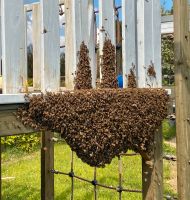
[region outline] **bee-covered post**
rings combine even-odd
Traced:
[[[127,1],[123,0],[122,3],[123,27],[122,31],[123,39],[123,71],[124,87],[129,86],[129,79],[127,79],[131,68],[136,77],[136,83],[139,88],[150,87],[161,87],[161,26],[160,5],[160,1],[149,1],[139,0],[135,1],[131,0]],[[163,172],[162,149],[162,132],[161,128],[155,133],[154,146],[152,152],[152,156],[142,155],[142,177],[143,199],[146,200],[153,199],[158,200],[163,199]],[[155,72],[150,75],[149,71],[150,67]]]
[[[66,87],[72,89],[74,86],[74,79],[78,61],[78,56],[77,54],[83,41],[87,47],[89,51],[90,62],[92,77],[92,85],[94,89],[96,85],[96,61],[95,48],[96,44],[95,29],[95,18],[93,0],[85,0],[87,1],[79,0],[78,1],[72,0],[65,0],[65,21],[66,19],[65,28],[65,61],[66,83]]]

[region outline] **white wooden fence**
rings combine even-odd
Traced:
[[[65,46],[65,62],[66,62],[65,75],[66,89],[72,89],[74,76],[78,60],[77,55],[81,42],[85,41],[89,49],[89,54],[91,61],[93,88],[96,84],[97,69],[97,57],[95,52],[96,40],[96,25],[98,26],[99,32],[99,47],[101,56],[104,40],[106,35],[111,39],[112,43],[116,45],[115,32],[115,9],[114,0],[99,0],[99,22],[95,22],[95,17],[93,0],[42,0],[38,3],[24,5],[22,0],[1,0],[1,20],[2,48],[3,94],[16,94],[24,92],[27,84],[27,56],[26,15],[27,11],[32,11],[33,69],[33,90],[50,91],[60,91],[60,34],[59,11],[59,4],[62,4],[65,20],[64,28]],[[122,0],[122,53],[124,85],[126,88],[127,84],[126,75],[134,64],[136,73],[138,80],[138,87],[148,87],[150,81],[147,77],[147,67],[152,63],[155,67],[157,76],[156,80],[152,80],[155,87],[161,87],[161,28],[160,5],[160,1],[156,0]]]

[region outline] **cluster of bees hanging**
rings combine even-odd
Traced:
[[[101,71],[102,75],[101,84],[101,88],[118,88],[117,78],[116,71],[116,62],[115,47],[112,43],[110,39],[105,39],[104,45],[103,48],[103,54],[101,58]]]
[[[154,143],[154,134],[156,129],[160,126],[162,121],[167,116],[167,108],[168,96],[164,90],[160,89],[139,89],[135,88],[121,89],[117,89],[117,81],[114,67],[115,59],[115,49],[110,40],[106,40],[104,45],[102,67],[102,76],[101,89],[91,89],[91,77],[88,50],[84,43],[81,44],[79,56],[78,70],[76,74],[75,85],[76,90],[62,93],[49,93],[37,95],[29,97],[29,104],[25,107],[19,109],[16,116],[25,124],[37,130],[47,130],[59,132],[72,149],[78,156],[82,160],[91,166],[102,167],[111,162],[113,158],[121,153],[125,153],[129,149],[139,153],[151,154]],[[133,70],[130,72],[135,76]],[[132,86],[136,86],[133,82]]]
[[[82,44],[80,46],[80,51],[78,53],[78,61],[76,74],[75,81],[75,89],[90,89],[92,88],[92,84],[91,71],[90,64],[89,51],[87,47],[83,41]]]
[[[128,79],[128,85],[127,83],[128,88],[137,88],[137,83],[135,73],[135,66],[133,66],[132,68],[131,66],[130,72],[127,77]]]

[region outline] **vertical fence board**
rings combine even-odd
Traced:
[[[41,73],[41,89],[43,92],[46,91],[59,91],[60,81],[60,42],[59,21],[59,1],[57,0],[41,0],[41,38],[41,46],[41,58],[42,56],[41,65],[42,68]]]
[[[162,77],[161,54],[161,17],[160,10],[161,8],[160,1],[153,1],[153,7],[152,11],[153,15],[153,62],[156,73],[156,80],[154,80],[153,85],[155,87],[161,87],[162,85]]]
[[[106,35],[108,39],[111,39],[113,45],[117,44],[116,43],[115,32],[115,9],[114,0],[103,0],[105,1],[99,0],[99,44],[100,62],[100,80],[101,78],[101,56],[103,53],[103,47]]]
[[[91,67],[92,75],[92,83],[93,87],[95,87],[96,79],[96,67],[95,44],[95,30],[94,11],[93,0],[84,1],[80,0],[76,0],[78,1],[66,1],[66,25],[65,29],[66,29],[65,33],[66,41],[66,47],[65,51],[66,57],[66,87],[73,88],[74,84],[73,83],[73,78],[72,74],[75,74],[76,68],[78,62],[77,53],[80,49],[81,44],[83,40],[87,46],[89,50],[90,63]],[[68,45],[72,45],[73,46],[68,46]]]
[[[152,0],[148,1],[141,0],[137,0],[137,53],[138,57],[137,59],[138,63],[137,67],[138,81],[138,87],[142,88],[145,87],[156,87],[161,86],[161,26],[160,7],[160,3]],[[148,162],[143,158],[142,163],[142,171],[143,193],[143,200],[153,199],[158,200],[163,199],[163,171],[162,148],[162,131],[160,127],[159,131],[156,131],[155,134],[154,146],[152,160]],[[147,71],[149,66],[154,66],[157,74],[156,78],[152,77],[153,76],[148,76]]]
[[[22,0],[2,0],[1,3],[2,19],[1,17],[2,27],[2,53],[3,75],[3,93],[19,93],[26,82],[27,78],[27,73],[25,51],[25,41],[24,18],[24,6]]]
[[[189,21],[190,17],[189,14],[189,10],[190,2],[186,0],[179,1],[174,1],[174,21],[175,55],[175,81],[176,103],[176,127],[177,141],[176,139],[177,147],[177,181],[178,197],[180,200],[184,200],[189,199],[190,195],[190,103],[189,105],[190,99],[190,37],[189,26],[190,28]]]
[[[1,65],[2,61],[1,63],[2,59],[2,44],[1,31],[2,27],[1,29],[1,0],[0,3],[0,77],[2,74],[2,63]],[[1,86],[1,81],[0,83],[0,88]]]
[[[122,44],[123,68],[123,86],[126,87],[127,87],[127,79],[126,77],[129,73],[130,69],[134,64],[136,68],[137,66],[137,33],[136,8],[136,1],[132,0],[122,0],[122,35],[123,41],[122,39]]]
[[[92,85],[94,89],[96,87],[97,69],[97,64],[95,48],[96,46],[96,25],[94,9],[93,0],[89,0],[88,3],[88,34],[88,41],[89,55],[91,60],[90,61],[92,77]]]
[[[53,136],[53,133],[51,132],[42,132],[42,138],[41,157],[41,200],[53,200],[54,198],[54,175],[50,170],[54,169],[54,145],[52,141],[51,140]]]
[[[144,21],[144,7],[145,1],[143,0],[137,0],[137,35],[137,56],[138,54],[137,63],[138,61],[137,67],[137,71],[138,87],[145,87],[146,85],[146,80],[145,73],[146,75],[145,68],[145,45],[144,36],[145,32]]]
[[[76,61],[76,56],[74,52],[74,32],[73,30],[74,24],[73,20],[74,16],[73,9],[73,5],[74,1],[72,0],[65,0],[65,82],[66,88],[71,89],[74,87],[74,73],[76,69],[76,64],[75,59]]]
[[[2,200],[2,169],[1,164],[2,166],[2,161],[1,158],[2,160],[1,152],[2,154],[1,149],[1,136],[0,139],[0,200]]]
[[[41,88],[41,23],[40,4],[33,4],[32,15],[32,30],[33,54],[33,86],[34,90],[40,90]]]

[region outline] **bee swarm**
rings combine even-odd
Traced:
[[[75,89],[91,89],[92,87],[92,82],[91,71],[90,64],[89,51],[87,47],[83,41],[82,44],[80,46],[80,51],[78,53],[79,60],[77,65],[77,69],[75,81]]]
[[[29,97],[29,103],[24,107],[19,109],[16,116],[25,124],[37,130],[47,130],[59,132],[72,149],[78,156],[83,161],[92,166],[103,167],[111,162],[113,158],[121,153],[125,153],[129,149],[139,153],[145,152],[149,154],[152,152],[155,130],[160,126],[162,121],[167,115],[167,103],[169,98],[165,91],[161,89],[127,89],[115,89],[83,90],[75,90],[74,92],[56,93],[58,94],[51,93],[36,95]]]
[[[116,69],[116,63],[115,46],[112,44],[110,39],[105,39],[104,45],[103,48],[103,52],[101,64],[102,79],[101,80],[101,88],[118,88],[117,80]]]

